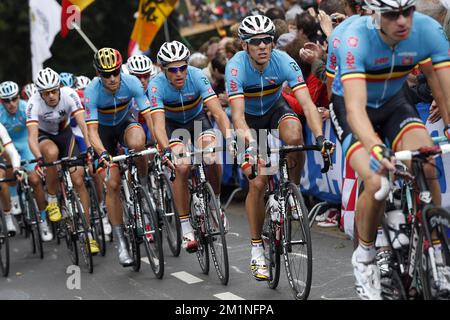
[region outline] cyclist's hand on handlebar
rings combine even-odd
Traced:
[[[98,166],[104,168],[106,168],[110,166],[112,161],[112,156],[106,150],[101,153],[101,154],[98,161]]]
[[[228,150],[230,154],[233,158],[236,158],[237,154],[237,143],[235,139],[232,139],[228,144]]]
[[[246,148],[243,161],[241,165],[241,168],[245,175],[251,180],[251,179],[255,178],[256,164],[257,155],[256,153],[257,149],[255,145],[253,144],[249,144],[251,145]]]
[[[39,177],[42,179],[45,177],[45,167],[41,166],[44,164],[44,160],[43,157],[40,157],[37,161],[35,166],[35,170]]]
[[[18,181],[22,181],[24,176],[25,172],[19,168],[14,168],[14,175]]]
[[[87,148],[87,150],[86,154],[88,162],[92,162],[94,158],[95,152],[94,153],[94,148],[91,146]]]
[[[389,149],[386,145],[382,144],[377,144],[379,145],[375,145],[371,148],[370,155],[370,161],[369,163],[371,170],[377,173],[384,173],[386,170],[394,172],[395,170],[395,160],[393,151]]]
[[[316,139],[316,145],[320,147],[321,149],[321,154],[324,156],[331,156],[333,153],[335,149],[335,144],[323,136],[318,136]]]
[[[167,147],[163,149],[162,154],[161,161],[162,159],[162,164],[165,165],[171,169],[172,171],[175,170],[175,164],[173,163],[172,154],[172,149],[169,147]]]

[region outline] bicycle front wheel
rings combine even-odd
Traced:
[[[37,208],[33,197],[30,190],[26,196],[27,202],[26,206],[28,211],[27,215],[28,215],[30,219],[29,223],[29,227],[31,230],[32,239],[33,253],[35,253],[37,248],[41,260],[44,256],[43,246],[43,242],[41,238],[39,222],[40,220],[40,214]]]
[[[91,179],[86,183],[86,187],[88,191],[90,200],[90,224],[92,229],[93,237],[96,240],[100,250],[100,254],[105,257],[106,249],[106,243],[104,229],[102,219],[103,215],[101,210],[96,189],[92,180]]]
[[[7,277],[9,273],[10,264],[10,260],[9,243],[8,234],[6,226],[6,223],[3,211],[0,210],[0,266],[3,277]]]
[[[432,208],[427,211],[427,221],[423,221],[428,225],[429,234],[433,240],[429,239],[425,234],[423,225],[418,245],[418,260],[419,275],[425,301],[426,300],[445,300],[450,299],[450,293],[440,285],[446,282],[444,278],[450,270],[450,241],[449,237],[450,213],[442,208]],[[439,241],[441,245],[441,253],[436,252],[430,244],[435,241]],[[436,279],[433,269],[438,267]],[[437,267],[438,261],[442,261]]]
[[[275,237],[278,235],[276,234],[280,232],[280,226],[275,222],[272,219],[269,207],[267,207],[265,214],[265,220],[264,222],[262,236],[264,247],[266,261],[268,262],[269,273],[269,277],[268,286],[272,289],[276,289],[278,285],[279,281],[281,266],[280,262],[281,252],[281,241]]]
[[[204,197],[206,205],[206,210],[205,212],[206,216],[207,236],[210,246],[212,259],[219,279],[223,285],[227,285],[229,278],[229,268],[228,253],[225,234],[221,209],[219,206],[217,199],[211,186],[209,183],[205,183],[204,188]]]
[[[71,197],[72,211],[73,209],[74,216],[76,235],[79,244],[79,248],[85,264],[89,273],[93,273],[93,260],[90,246],[89,231],[90,233],[89,226],[87,222],[83,208],[79,199],[77,195],[72,191]]]
[[[204,208],[195,205],[193,199],[192,193],[191,191],[190,204],[191,213],[190,217],[190,221],[194,231],[195,238],[198,244],[198,247],[196,253],[197,258],[203,273],[208,275],[210,266],[209,253],[209,249],[208,245],[209,243],[205,235],[206,232],[205,227],[205,217]]]
[[[136,191],[138,201],[141,215],[141,219],[144,228],[142,237],[146,253],[151,267],[155,275],[159,280],[164,276],[164,258],[162,244],[161,228],[160,230],[157,220],[156,212],[148,195],[145,191],[142,186],[139,186]]]
[[[308,217],[308,212],[301,194],[297,186],[290,182],[286,187],[286,192],[285,197],[286,201],[285,206],[285,213],[283,225],[283,234],[282,239],[283,255],[285,262],[285,267],[289,284],[293,292],[294,298],[298,300],[304,300],[308,298],[311,286],[312,274],[312,248]]]
[[[162,197],[162,203],[160,204],[160,208],[162,211],[162,219],[164,230],[165,231],[170,250],[175,257],[179,256],[181,248],[181,225],[178,212],[175,206],[175,204],[171,185],[166,175],[163,173],[159,175],[159,186]]]

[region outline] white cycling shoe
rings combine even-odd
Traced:
[[[6,215],[5,216],[6,227],[8,234],[9,237],[15,236],[17,230],[14,224],[12,215],[10,214]]]
[[[42,241],[47,242],[52,240],[53,239],[53,235],[50,229],[46,220],[42,220],[44,221],[40,221],[39,224],[40,233]]]
[[[258,281],[269,281],[270,277],[269,270],[266,263],[264,254],[264,250],[260,250],[260,252],[252,252],[252,255],[250,265],[250,269],[253,277]]]
[[[368,264],[357,261],[356,250],[352,256],[352,262],[354,274],[356,279],[355,286],[357,293],[361,299],[366,300],[382,300],[381,294],[380,271],[375,262]]]
[[[112,229],[111,224],[110,224],[107,216],[106,216],[102,218],[102,221],[105,235],[111,235],[112,231]]]

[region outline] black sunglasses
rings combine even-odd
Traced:
[[[392,21],[397,20],[400,16],[401,15],[406,18],[410,17],[414,12],[415,10],[415,6],[413,6],[401,11],[394,11],[382,13],[382,16],[387,19]]]
[[[175,74],[179,72],[177,71],[183,72],[187,70],[188,65],[183,65],[179,67],[169,67],[166,69],[170,72]]]
[[[150,73],[146,73],[144,74],[132,74],[135,76],[140,79],[148,79],[150,77]]]
[[[108,72],[100,71],[99,73],[102,78],[107,78],[105,79],[112,77],[110,76],[115,76],[115,77],[119,75],[121,71],[121,69],[119,68],[113,71]]]
[[[259,46],[261,43],[265,43],[263,44],[267,45],[271,43],[272,43],[274,38],[272,36],[261,38],[252,38],[245,41],[250,44],[255,46]]]
[[[17,94],[16,96],[11,98],[3,99],[2,100],[3,103],[10,103],[17,100],[18,98],[19,100],[19,96]]]

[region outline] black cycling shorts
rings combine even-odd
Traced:
[[[407,99],[405,95],[404,89],[402,89],[382,106],[376,109],[367,107],[366,109],[370,120],[374,128],[375,132],[379,135],[383,142],[393,150],[397,152],[397,146],[403,135],[411,129],[420,128],[426,129],[419,115],[417,110]],[[343,152],[348,158],[352,152],[361,146],[361,144],[352,132],[347,122],[347,116],[344,98],[340,96],[333,95],[332,100],[333,104],[330,107],[330,115],[335,133],[342,145]]]
[[[118,155],[118,150],[117,146],[119,142],[122,145],[126,146],[124,138],[126,131],[134,127],[142,128],[142,126],[131,117],[128,117],[118,124],[114,126],[106,126],[99,124],[98,129],[99,136],[105,148],[110,155],[114,156]]]
[[[289,106],[283,97],[280,98],[272,107],[266,114],[259,116],[252,115],[245,113],[245,119],[247,124],[250,129],[254,129],[257,135],[256,138],[259,139],[259,130],[269,130],[278,129],[281,122],[286,119],[292,119],[300,121],[297,115]]]
[[[168,137],[170,141],[181,140],[186,145],[190,139],[191,143],[196,141],[200,137],[207,133],[214,134],[213,127],[211,122],[206,113],[203,111],[192,120],[184,124],[173,121],[166,118],[166,132]],[[195,130],[195,126],[199,126],[197,130]]]
[[[47,139],[55,143],[59,151],[59,158],[70,157],[78,156],[80,153],[78,147],[76,143],[75,137],[69,124],[59,134],[55,135],[50,134],[40,129],[39,128],[38,140],[39,142],[43,141]]]

